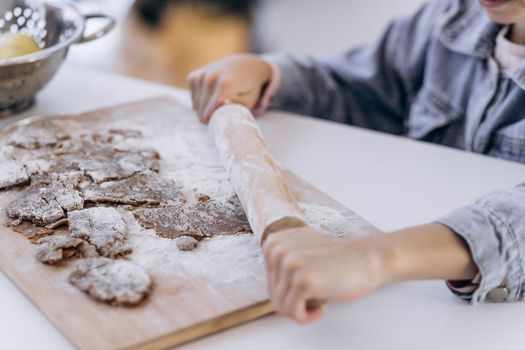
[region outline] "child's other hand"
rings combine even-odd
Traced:
[[[302,228],[284,231],[270,235],[264,243],[263,248],[267,266],[269,293],[276,311],[301,323],[311,322],[320,318],[324,312],[324,308],[308,311],[306,306],[308,300],[349,300],[361,297],[369,293],[387,281],[382,253],[368,245],[365,240],[332,241],[311,228]]]
[[[200,119],[203,123],[207,123],[215,110],[222,105],[230,103],[237,103],[243,105],[251,110],[259,100],[263,88],[269,81],[271,77],[271,68],[268,63],[254,55],[236,55],[204,67],[191,73],[188,78],[192,96],[193,105]]]

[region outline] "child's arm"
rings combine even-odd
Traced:
[[[269,289],[276,309],[300,322],[308,322],[321,316],[320,311],[308,315],[305,310],[306,300],[315,299],[333,300],[358,298],[387,283],[413,279],[439,279],[448,280],[453,290],[463,298],[476,302],[487,300],[511,302],[523,299],[525,283],[525,182],[512,189],[499,191],[486,195],[470,205],[452,212],[434,223],[383,235],[356,240],[332,242],[310,229],[291,230],[273,234],[266,241],[263,247],[268,269]],[[454,282],[469,286],[468,291],[460,292]],[[491,291],[500,291],[491,298]]]
[[[398,134],[405,132],[405,121],[411,103],[417,94],[423,81],[427,49],[437,39],[432,37],[438,21],[449,7],[450,1],[431,1],[414,15],[407,18],[394,21],[374,45],[354,49],[326,59],[318,59],[298,58],[286,55],[265,55],[263,59],[249,55],[236,56],[201,69],[191,74],[189,80],[196,109],[202,121],[207,121],[213,110],[225,102],[231,101],[243,104],[249,108],[254,108],[268,84],[276,81],[275,77],[266,61],[273,64],[281,80],[273,99],[272,108],[320,117]]]
[[[311,299],[334,300],[352,300],[363,296],[384,284],[403,280],[426,279],[467,280],[474,278],[477,270],[465,242],[447,227],[440,224],[429,224],[388,234],[373,236],[361,239],[333,242],[311,229],[298,229],[285,231],[269,236],[263,247],[267,265],[269,289],[273,305],[277,311],[299,322],[313,321],[322,315],[322,309],[311,312],[306,311],[306,302]]]

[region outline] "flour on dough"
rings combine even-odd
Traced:
[[[139,304],[150,292],[152,285],[152,281],[146,270],[140,266],[125,260],[114,260],[106,258],[96,258],[80,262],[77,266],[76,270],[72,272],[69,278],[70,283],[83,291],[95,300],[109,303],[115,305],[120,305],[131,306]]]
[[[130,138],[137,139],[142,137],[142,132],[138,130],[132,129],[109,129],[107,130],[98,130],[92,133],[91,138],[97,142],[106,143],[118,143]]]
[[[120,213],[115,208],[101,207],[95,207],[86,209],[74,211],[68,213],[69,231],[72,237],[81,238],[87,241],[96,248],[99,254],[105,257],[113,258],[131,253],[131,249],[127,242],[128,228]]]
[[[78,186],[83,178],[82,173],[71,173],[67,174],[55,174],[47,178],[42,178],[36,181],[29,187],[22,192],[19,197],[15,199],[6,206],[7,217],[30,221],[36,225],[43,226],[56,222],[65,217],[67,211],[80,209],[83,208],[84,201],[78,190]]]
[[[196,248],[198,244],[198,240],[192,237],[188,236],[181,236],[174,239],[176,240],[176,244],[179,249],[183,251],[190,251]]]
[[[8,144],[21,148],[30,149],[34,149],[52,146],[69,137],[61,128],[58,122],[53,120],[45,120],[18,128],[8,139]]]
[[[171,205],[177,205],[186,201],[179,188],[171,181],[163,178],[158,174],[151,171],[146,173],[140,173],[119,181],[113,181],[100,184],[91,183],[87,184],[83,187],[84,200],[96,203],[108,203],[138,206],[144,205],[150,207],[162,205],[164,206]]]
[[[80,254],[82,244],[85,243],[82,239],[76,238],[66,235],[52,235],[43,238],[37,241],[38,246],[36,255],[36,259],[41,262],[47,264],[54,265]]]
[[[142,209],[134,211],[134,215],[144,228],[153,228],[159,236],[167,238],[176,238],[180,236],[189,236],[198,240],[216,235],[228,235],[242,233],[251,233],[249,223],[236,195],[228,200],[220,201],[202,197],[197,204],[186,204],[178,206],[148,209]]]
[[[83,172],[96,183],[100,183],[113,180],[117,180],[126,178],[141,172],[151,171],[158,172],[160,168],[159,160],[160,156],[156,150],[149,148],[123,148],[84,139],[82,140],[70,140],[61,144],[59,148],[55,150],[54,160],[50,168],[52,172],[61,172],[75,170]]]
[[[30,178],[24,165],[20,164],[10,157],[6,152],[0,151],[0,190],[8,188],[14,186],[29,183]]]

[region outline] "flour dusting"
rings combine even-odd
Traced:
[[[307,223],[310,227],[317,229],[329,237],[334,238],[360,237],[372,233],[368,231],[371,227],[367,224],[363,225],[359,223],[363,220],[358,217],[354,218],[349,217],[349,214],[335,208],[327,206],[303,203],[299,203],[299,207],[304,211],[304,216]],[[349,222],[353,222],[353,225],[349,225]]]
[[[175,239],[160,237],[154,230],[141,226],[134,216],[133,208],[118,207],[118,209],[102,208],[91,208],[68,213],[74,236],[87,237],[102,255],[112,257],[121,256],[116,260],[84,260],[77,273],[75,284],[88,291],[97,279],[102,281],[97,287],[97,298],[119,304],[141,300],[150,290],[147,274],[151,276],[154,285],[153,294],[168,292],[181,299],[217,295],[221,301],[234,301],[231,306],[248,305],[267,299],[266,277],[264,261],[258,238],[252,234],[215,235],[211,237],[199,237],[198,245],[191,251],[180,250]],[[134,148],[155,150],[160,156],[159,175],[184,195],[189,204],[197,204],[204,194],[214,201],[223,202],[236,195],[213,141],[209,136],[207,127],[199,123],[194,114],[170,101],[159,100],[155,116],[147,110],[133,109],[133,113],[125,112],[105,113],[103,121],[95,115],[61,120],[67,127],[68,135],[72,138],[82,135],[92,135],[109,144],[121,146],[125,151]],[[304,212],[307,223],[332,238],[354,237],[366,234],[370,227],[360,218],[346,209],[314,204],[312,194],[305,188],[304,198],[310,198],[302,203],[302,194],[297,196],[300,208]],[[52,145],[61,135],[47,140],[39,133],[33,142],[14,156],[30,175],[43,172],[50,168],[50,162],[45,152],[35,149],[36,145]],[[130,274],[142,276],[138,288],[132,292],[108,285],[113,278],[123,285],[129,285],[133,279]],[[119,167],[131,175],[137,170],[138,159],[119,157]],[[109,233],[110,241],[98,235],[96,231]],[[0,198],[5,203],[10,194]],[[155,157],[151,155],[141,155],[146,159]]]

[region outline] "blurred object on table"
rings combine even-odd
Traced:
[[[210,0],[137,0],[134,5],[123,28],[122,51],[122,70],[125,74],[140,78],[183,87],[187,87],[187,75],[193,70],[232,54],[252,51],[252,13],[256,0],[232,0],[228,1]]]
[[[100,0],[73,0],[86,12],[105,12],[118,19],[120,23],[116,30],[103,39],[71,49],[70,62],[112,72],[123,73],[149,80],[182,86],[186,85],[186,72],[232,53],[248,51],[284,51],[294,54],[323,55],[356,45],[371,42],[384,30],[386,24],[393,17],[410,13],[422,4],[424,0],[377,0],[366,2],[355,0],[286,0],[282,1],[268,0]]]

